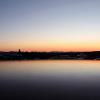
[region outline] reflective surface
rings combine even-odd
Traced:
[[[95,100],[95,96],[99,98],[100,94],[100,61],[84,60],[36,60],[34,61],[0,61],[0,88],[5,92],[2,92],[4,96],[5,95],[10,95],[12,94],[16,96],[15,94],[17,94],[17,96],[21,95],[21,97],[23,93],[29,96],[31,93],[31,96],[37,97],[37,95],[43,96],[43,98],[49,98],[48,96],[52,97],[55,96],[55,98],[58,94],[58,96],[69,97],[75,96],[80,97],[84,97],[84,98],[88,97],[94,100]]]

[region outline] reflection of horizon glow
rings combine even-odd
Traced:
[[[88,77],[86,78],[90,77],[91,79],[100,76],[100,61],[84,60],[83,61],[79,60],[37,60],[35,61],[0,61],[0,73],[6,74],[8,73],[10,75],[12,73],[16,75],[17,74],[22,75],[20,74],[33,75],[33,76],[36,75],[54,76],[57,77],[79,77],[83,78]]]
[[[3,96],[7,95],[7,97],[10,96],[18,96],[20,99],[21,95],[25,97],[28,93],[28,100],[30,96],[34,97],[35,96],[40,98],[36,100],[38,100],[42,97],[41,96],[46,97],[45,99],[49,99],[47,97],[50,96],[49,100],[52,96],[58,97],[60,96],[61,100],[63,96],[66,100],[70,97],[68,96],[74,97],[73,99],[77,98],[75,97],[80,97],[80,100],[85,97],[86,99],[91,97],[91,99],[95,97],[100,97],[100,61],[90,60],[33,60],[29,61],[25,60],[27,61],[0,61],[0,83],[1,93],[4,94]],[[65,98],[67,94],[68,98]]]

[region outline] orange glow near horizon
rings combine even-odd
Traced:
[[[1,51],[18,51],[16,50],[21,49],[23,51],[41,51],[39,52],[46,51],[99,51],[100,50],[100,46],[97,46],[99,45],[95,42],[91,43],[86,42],[82,43],[83,42],[77,43],[78,42],[74,43],[70,43],[64,42],[63,43],[59,42],[47,42],[49,43],[45,42],[47,43],[40,42],[42,43],[37,42],[39,43],[31,43],[26,42],[22,43],[18,43],[6,44],[8,45],[4,44],[4,46],[2,43],[0,50]]]

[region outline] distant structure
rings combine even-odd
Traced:
[[[21,53],[21,50],[19,48],[18,53]]]

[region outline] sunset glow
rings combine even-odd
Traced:
[[[24,51],[99,51],[100,49],[100,1],[98,0],[0,0],[0,51],[15,51],[19,49],[20,49]]]

